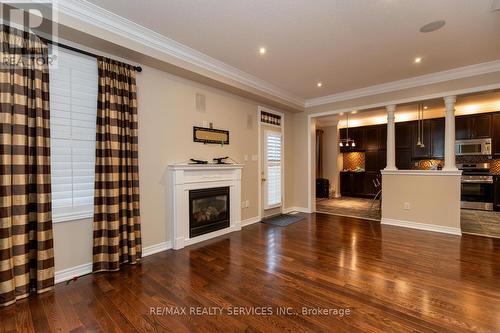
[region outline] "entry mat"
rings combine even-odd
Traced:
[[[266,219],[262,219],[262,223],[283,227],[300,221],[304,219],[304,217],[290,214],[283,214],[276,216]]]

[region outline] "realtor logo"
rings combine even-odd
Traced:
[[[49,64],[52,66],[56,65],[57,53],[57,0],[35,0],[31,1],[3,0],[0,4],[0,21],[2,37],[6,36],[2,33],[7,29],[11,32],[17,30],[15,43],[10,42],[8,51],[6,48],[7,43],[0,39],[1,66],[15,66],[32,65],[33,63],[39,65]],[[44,56],[34,50],[37,42],[42,42],[47,44],[48,48],[48,55]],[[16,51],[16,48],[23,48],[23,52]],[[55,43],[46,42],[51,41]]]

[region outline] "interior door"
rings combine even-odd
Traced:
[[[262,187],[263,209],[264,207],[263,216],[265,217],[273,215],[280,214],[282,210],[282,183],[283,163],[282,158],[283,154],[282,135],[280,129],[270,128],[264,128],[263,135],[263,145],[262,150],[263,154],[262,163]]]

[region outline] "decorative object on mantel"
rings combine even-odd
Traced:
[[[208,164],[208,161],[203,160],[199,160],[191,158],[189,164]]]
[[[264,123],[277,126],[281,126],[281,116],[263,111],[261,113],[261,122]]]
[[[225,160],[229,158],[227,156],[225,157],[213,158],[214,163],[217,164],[232,164],[225,161]]]
[[[225,144],[229,144],[229,131],[210,128],[201,127],[193,126],[193,142],[200,142],[206,144],[221,144],[221,146]]]

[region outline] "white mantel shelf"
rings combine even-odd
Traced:
[[[421,176],[461,176],[463,171],[459,170],[381,170],[381,174],[384,175],[400,175]]]
[[[178,170],[202,170],[211,169],[209,170],[216,169],[241,169],[245,166],[242,164],[214,164],[216,163],[200,164],[180,163],[178,164],[171,164],[169,165],[169,169]]]
[[[172,224],[173,238],[173,248],[177,250],[189,245],[223,235],[232,232],[241,230],[241,176],[243,165],[239,164],[196,164],[181,163],[169,165],[169,186],[171,193],[169,202],[170,206],[170,220]],[[191,238],[189,236],[189,191],[199,189],[214,188],[216,187],[229,187],[230,197],[229,203],[230,221],[230,226],[226,228]]]

